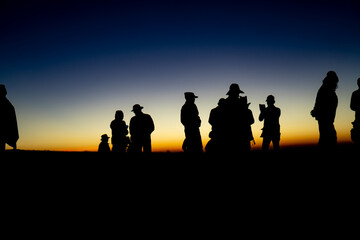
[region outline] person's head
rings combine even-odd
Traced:
[[[218,106],[220,106],[220,107],[225,105],[226,100],[224,98],[220,98],[218,102]]]
[[[0,85],[0,97],[5,97],[7,95],[7,91],[5,87],[5,85],[1,84]]]
[[[360,89],[360,78],[357,79],[357,84]]]
[[[195,99],[199,97],[198,96],[194,96],[196,95],[192,92],[185,92],[184,94],[186,101],[191,102],[195,102]]]
[[[138,104],[135,104],[133,107],[132,113],[133,111],[135,114],[136,115],[143,113],[142,112],[143,107]]]
[[[339,80],[337,75],[336,72],[332,71],[329,71],[323,81],[323,85],[329,88],[330,89],[335,91],[338,85]]]
[[[109,137],[108,136],[107,134],[103,134],[101,137],[101,142],[108,142]]]
[[[119,120],[123,120],[124,115],[122,111],[121,110],[117,110],[115,114],[115,119]]]
[[[229,90],[226,95],[233,96],[234,96],[238,97],[240,93],[244,93],[240,88],[238,84],[234,83],[230,85]]]
[[[268,105],[269,106],[273,106],[275,102],[275,99],[273,95],[269,95],[266,100],[266,101]]]

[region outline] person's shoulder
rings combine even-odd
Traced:
[[[151,119],[151,118],[150,114],[148,114],[144,113],[143,115],[144,116],[142,117],[149,118]]]
[[[360,95],[360,89],[356,89],[358,90],[356,90],[351,94],[358,96],[356,95]]]

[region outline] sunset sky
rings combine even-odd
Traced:
[[[337,90],[339,101],[335,123],[339,142],[350,142],[350,131],[355,114],[349,108],[351,93],[357,89],[356,81],[360,76],[360,1],[288,1],[175,1],[4,1],[0,2],[0,84],[5,84],[8,91],[8,98],[16,109],[20,137],[17,148],[27,150],[53,150],[96,151],[102,134],[111,135],[110,123],[114,118],[115,110],[123,110],[127,125],[133,115],[132,106],[137,103],[144,106],[143,112],[150,114],[156,124],[152,139],[154,151],[180,151],[184,135],[183,127],[180,121],[180,110],[185,101],[183,92],[192,91],[199,97],[196,101],[202,123],[200,130],[205,147],[211,127],[208,121],[210,110],[216,106],[219,98],[225,97],[231,83],[237,83],[248,98],[255,120],[252,128],[256,143],[255,148],[260,148],[262,141],[260,137],[263,123],[258,121],[260,103],[264,104],[267,96],[271,94],[275,96],[275,105],[281,109],[281,145],[317,143],[318,139],[318,124],[310,115],[317,92],[327,72],[334,69],[339,77],[339,86]]]

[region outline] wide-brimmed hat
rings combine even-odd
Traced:
[[[240,88],[238,84],[234,83],[230,85],[229,90],[226,95],[235,94],[244,93]]]
[[[186,92],[184,93],[185,99],[191,99],[198,98],[198,96],[194,96],[196,95],[192,92]]]
[[[135,104],[133,107],[132,112],[134,112],[134,111],[143,109],[143,107],[138,104]]]
[[[267,102],[270,103],[268,102],[275,103],[275,99],[273,95],[268,95],[270,96],[267,96],[266,102]]]
[[[101,137],[101,140],[108,140],[109,138],[107,134],[103,134]]]

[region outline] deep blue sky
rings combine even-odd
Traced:
[[[266,51],[283,50],[290,51],[334,51],[359,53],[359,19],[360,2],[355,1],[42,1],[5,1],[1,7],[1,65],[11,70],[34,68],[45,68],[66,62],[80,61],[86,59],[119,54],[123,55],[146,51],[171,50],[175,51],[196,50],[242,49],[247,50],[255,49]]]
[[[24,146],[34,135],[34,122],[45,121],[39,127],[44,126],[54,139],[58,133],[53,129],[64,124],[62,132],[72,133],[71,125],[81,124],[85,121],[94,121],[87,127],[92,129],[94,138],[102,132],[110,133],[107,124],[118,107],[124,110],[126,122],[132,116],[130,111],[133,104],[138,103],[146,106],[160,124],[168,114],[176,115],[164,132],[174,125],[177,130],[183,127],[177,121],[184,91],[196,91],[200,96],[198,104],[204,125],[204,135],[208,134],[207,118],[209,110],[215,106],[219,97],[223,97],[230,83],[237,81],[253,103],[254,116],[257,112],[257,104],[263,102],[267,94],[276,93],[284,109],[287,102],[299,102],[304,98],[311,102],[327,70],[337,70],[340,79],[339,94],[350,95],[360,74],[360,1],[348,1],[0,1],[0,82],[6,84],[10,98],[15,104],[21,117]],[[96,122],[90,110],[108,108],[96,116]],[[312,106],[307,101],[303,107],[306,114]],[[46,139],[38,133],[46,131],[40,129],[36,132],[38,139]],[[344,96],[343,106],[347,106],[348,96]],[[181,130],[175,138],[183,138]],[[169,105],[158,107],[166,101]],[[297,95],[299,99],[288,99]],[[161,136],[161,126],[158,130]],[[170,105],[175,104],[174,110]]]

